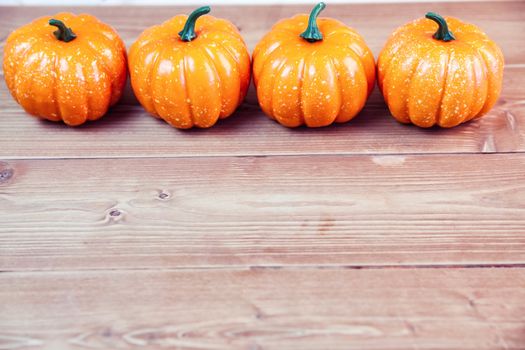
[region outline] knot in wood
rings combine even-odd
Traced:
[[[109,215],[113,217],[117,217],[121,215],[121,211],[117,209],[114,209],[110,211],[109,214]]]
[[[12,178],[14,174],[14,170],[11,168],[7,167],[2,169],[2,165],[5,165],[1,163],[0,164],[0,184],[7,182],[8,180]]]
[[[164,191],[160,191],[158,195],[158,198],[162,200],[168,199],[170,196],[170,194]]]

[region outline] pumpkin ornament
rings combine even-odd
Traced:
[[[465,23],[455,18],[449,17],[444,18],[430,11],[425,18],[416,20],[398,29],[393,33],[380,54],[378,61],[378,85],[394,118],[403,123],[412,123],[421,127],[430,127],[434,125],[449,128],[484,115],[494,106],[501,92],[504,60],[501,50],[487,35],[474,25]]]
[[[194,126],[202,128],[211,127],[220,119],[230,116],[242,102],[247,92],[250,79],[250,57],[245,44],[237,28],[229,21],[204,14],[210,13],[210,7],[206,6],[197,9],[188,16],[178,15],[161,24],[145,30],[129,50],[129,65],[132,87],[139,101],[146,110],[156,117],[161,118],[176,128],[186,129]]]
[[[88,120],[96,120],[103,116],[111,105],[115,104],[121,96],[125,84],[127,71],[125,46],[115,30],[90,15],[82,14],[77,16],[71,13],[59,13],[52,17],[42,17],[14,31],[7,39],[4,51],[3,67],[7,86],[15,100],[31,115],[53,121],[62,121],[68,125],[73,126],[82,124]]]
[[[273,27],[257,45],[253,54],[253,74],[260,106],[267,115],[286,127],[295,127],[303,125],[310,127],[321,127],[336,123],[348,122],[360,112],[373,88],[375,80],[375,64],[373,56],[362,37],[354,30],[339,21],[329,18],[317,18],[320,12],[325,8],[325,4],[321,2],[314,7],[309,16],[303,13],[277,23]]]

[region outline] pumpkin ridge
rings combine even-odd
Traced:
[[[48,105],[49,97],[47,96],[43,106],[35,101],[35,105],[37,106],[36,114],[43,116],[43,118],[53,121],[59,121],[61,118],[61,116],[57,117],[56,108],[57,110],[57,100],[55,92],[58,83],[56,78],[57,72],[56,58],[59,54],[54,50],[49,50],[43,52],[42,60],[39,62],[47,61],[45,68],[49,70],[55,74],[48,74],[49,79],[47,79],[44,83],[46,87],[46,91],[50,93],[50,98],[53,103]],[[33,74],[32,73],[33,80],[36,75],[34,71],[35,70],[31,70]],[[49,110],[49,106],[53,109],[50,114]]]
[[[186,98],[185,100],[188,106],[189,116],[190,121],[192,126],[195,125],[195,120],[192,105],[187,102],[189,98],[190,99],[188,87],[187,64],[187,56],[183,54],[182,58],[183,76],[184,80],[183,84],[185,88],[184,90],[185,92]]]
[[[78,74],[79,72],[77,68],[78,67],[78,63],[73,66],[68,66],[68,70],[75,70],[75,80],[79,85],[75,88],[76,93],[81,93],[82,102],[79,102],[80,99],[75,99],[73,103],[75,107],[70,109],[69,113],[64,113],[63,116],[64,123],[68,125],[75,126],[85,123],[87,119],[89,109],[86,105],[86,101],[85,96],[87,93],[85,85],[85,77],[83,69],[83,65],[81,65],[80,73],[81,75],[79,78]],[[75,114],[71,113],[71,109],[75,111]],[[69,91],[65,87],[64,91]],[[64,85],[64,82],[61,83]],[[70,77],[67,78],[71,79]]]
[[[211,63],[210,64],[210,65],[213,69],[217,80],[222,87],[222,79],[221,74],[220,74],[214,59],[209,53],[207,47],[200,47],[197,49],[202,52],[204,56],[206,56]],[[225,101],[223,94],[222,88],[218,89],[219,98],[221,102],[221,108],[220,110],[218,119],[221,119],[222,114]]]
[[[271,64],[269,65],[271,62],[271,60],[267,58],[263,63],[262,65],[261,72],[261,76],[258,81],[258,84],[260,84],[263,77],[266,77],[266,80],[270,79],[271,84],[268,85],[273,85],[274,79],[275,79],[275,75],[270,75],[270,78],[269,78],[265,76],[267,75],[263,74],[266,69],[270,69]],[[262,92],[260,92],[264,89],[259,89],[257,85],[256,86],[257,97],[261,107],[265,112],[271,110],[271,105],[269,109],[265,102],[269,101],[263,101],[263,99],[261,96]],[[271,98],[270,94],[268,94],[271,104]],[[273,117],[272,115],[272,119],[276,119]]]
[[[20,104],[20,101],[18,95],[18,83],[17,83],[19,79],[17,79],[18,71],[19,71],[18,69],[13,71],[13,80],[12,84],[11,93],[16,102]]]
[[[470,74],[472,75],[472,79],[467,79],[467,84],[472,84],[471,89],[464,89],[466,90],[470,90],[471,94],[469,103],[466,103],[468,112],[461,122],[462,123],[472,119],[475,114],[472,108],[475,101],[477,91],[478,93],[478,88],[476,87],[476,83],[474,79],[476,79],[476,75],[474,63],[474,58],[477,54],[476,50],[470,45],[468,41],[460,41],[460,45],[461,44],[469,54],[464,54],[466,62],[465,61],[464,67],[468,65],[465,63],[470,61]],[[465,71],[468,75],[469,72]]]
[[[479,110],[476,111],[474,110],[478,95],[479,92],[478,87],[478,81],[476,75],[476,68],[475,64],[474,59],[477,56],[475,51],[474,54],[471,56],[469,58],[471,62],[471,67],[470,67],[472,78],[473,90],[472,88],[473,92],[471,99],[469,107],[468,105],[469,110],[469,114],[466,118],[465,117],[463,122],[464,122],[468,121],[474,118],[475,116],[479,111]],[[483,106],[483,104],[480,109],[480,111]]]
[[[483,109],[488,98],[489,89],[488,78],[487,79],[488,74],[486,64],[483,58],[483,56],[476,51],[476,56],[480,65],[481,71],[482,69],[483,78],[487,83],[487,87],[485,93],[483,97],[483,103],[482,103],[480,108],[476,111],[475,110],[470,120],[474,119],[479,116],[480,113]],[[474,76],[476,80],[476,86],[478,82],[475,72],[475,66],[473,66],[474,74]]]
[[[64,116],[65,118],[65,114],[63,111],[62,103],[60,103],[59,98],[59,90],[61,83],[62,85],[62,81],[60,78],[62,74],[62,72],[60,68],[58,68],[57,71],[57,77],[56,92],[57,100],[56,98],[58,109],[58,115],[60,115],[62,119],[65,123]],[[60,67],[60,62],[63,58],[59,56],[61,55],[57,55],[58,57],[58,67]]]
[[[34,108],[37,104],[34,96],[32,92],[34,83],[34,68],[35,64],[40,62],[40,60],[28,63],[28,61],[25,57],[36,54],[40,51],[42,46],[45,46],[42,41],[36,41],[30,48],[29,50],[25,51],[24,59],[20,59],[15,72],[14,75],[15,91],[17,95],[16,100],[21,104],[23,104],[23,108],[31,115],[38,115],[38,107]],[[22,88],[20,88],[20,76],[28,76],[21,82],[29,85]],[[27,103],[28,99],[32,108],[28,108]],[[24,93],[20,95],[20,91],[24,89]],[[24,99],[24,96],[30,97]]]
[[[241,67],[240,56],[238,59],[235,54],[231,52],[231,50],[221,42],[218,42],[218,45],[223,48],[223,49],[231,58],[237,67],[237,71],[239,75],[239,92],[237,100],[237,106],[239,106],[242,102],[243,98],[242,96],[243,92],[241,88],[242,83],[242,79],[240,75],[240,65]]]
[[[98,52],[92,45],[91,41],[87,41],[88,45],[87,46],[89,49],[98,59],[97,61],[101,62],[102,67],[106,73],[110,80],[110,84],[112,88],[111,88],[109,101],[111,102],[112,101],[114,97],[113,95],[116,88],[115,84],[116,76],[113,76],[112,71],[110,70],[108,65],[106,61],[107,58],[103,55],[98,53]]]
[[[63,119],[62,115],[58,101],[58,97],[57,88],[59,79],[58,78],[59,71],[58,68],[58,60],[59,56],[58,53],[54,52],[53,69],[55,73],[53,76],[54,81],[53,79],[52,97],[53,99],[55,112],[58,117],[58,118]]]
[[[159,45],[160,46],[166,46],[164,45],[163,45],[165,40],[169,40],[166,38],[158,38],[160,39],[150,40],[143,44],[139,43],[139,46],[135,46],[138,42],[135,42],[130,48],[129,53],[129,57],[134,56],[139,56],[140,53],[147,48],[149,49],[145,51],[148,51],[146,52],[156,51]],[[157,46],[154,46],[153,47],[154,43]],[[153,46],[151,49],[149,46]]]
[[[145,77],[141,79],[144,83],[145,90],[148,91],[144,94],[148,96],[141,95],[136,97],[143,106],[144,106],[146,110],[156,116],[158,116],[154,111],[154,109],[151,110],[144,105],[148,104],[140,102],[141,99],[149,100],[150,104],[153,104],[153,97],[151,93],[151,85],[150,83],[153,75],[152,71],[154,64],[145,65],[149,69],[146,74],[144,74]],[[131,77],[135,75],[135,72],[131,68],[131,66],[135,66],[137,64],[133,62],[135,62],[139,59],[143,61],[138,63],[140,65],[144,65],[143,56],[147,56],[141,52],[145,46],[140,46],[134,47],[135,42],[130,49],[129,56],[128,58],[130,67],[129,72]],[[149,50],[156,54],[152,62],[150,63],[155,63],[154,61],[156,60],[159,53],[156,46],[153,50]],[[158,40],[153,41],[159,46],[163,43],[159,40]],[[133,83],[134,79],[130,79],[132,87],[133,89]]]
[[[153,60],[149,67],[151,67],[148,75],[147,90],[149,92],[151,100],[152,111],[155,115],[160,116],[158,112],[155,100],[156,100],[155,94],[152,83],[153,79],[153,75],[157,75],[158,68],[161,59],[164,52],[168,46],[162,46],[157,52],[156,50],[156,55]]]
[[[62,59],[64,58],[59,55],[58,56],[58,61],[57,78],[57,83],[56,87],[57,95],[57,103],[59,110],[59,115],[61,115],[62,119],[63,120],[65,124],[70,125],[67,121],[67,113],[63,111],[64,107],[59,98],[61,95],[60,90],[61,92],[61,87],[63,84],[63,80],[61,79],[63,71],[60,68]]]
[[[161,54],[168,56],[173,68],[168,75],[164,76],[162,80],[165,84],[160,84],[161,88],[156,88],[155,83],[150,90],[154,93],[160,90],[164,101],[169,100],[169,102],[160,102],[160,106],[157,117],[165,121],[174,128],[187,129],[194,126],[191,116],[191,111],[187,101],[188,97],[185,89],[180,89],[180,82],[185,83],[185,68],[183,58],[187,53],[186,48],[180,48],[172,46],[167,46],[166,51]],[[178,93],[174,94],[174,90]]]
[[[321,48],[317,48],[312,52],[311,52],[306,56],[305,63],[305,71],[307,71],[310,69],[306,68],[313,64],[315,68],[315,60],[317,57],[318,59],[317,54]],[[315,121],[317,114],[316,116],[312,118],[312,114],[308,114],[304,113],[305,115],[305,122],[306,126],[311,127],[315,124],[312,123],[312,119]],[[330,122],[323,125],[324,127],[333,123],[337,117],[338,113],[340,112],[340,108],[339,106],[339,111],[335,114],[334,119],[330,121]],[[307,101],[307,99],[301,97],[301,101]],[[303,78],[302,82],[304,85],[304,83],[306,79]],[[336,72],[331,71],[336,75],[337,75],[337,72]],[[315,91],[316,94],[319,91]],[[313,63],[310,61],[314,61]],[[326,56],[329,57],[331,56]]]
[[[276,69],[272,81],[273,84],[278,76],[279,77],[280,77],[282,72],[286,66],[288,62],[288,58],[283,58],[282,62],[279,65]],[[274,101],[273,94],[276,90],[274,88],[271,95],[270,96],[270,109],[273,115],[277,115],[275,113]]]
[[[471,48],[475,55],[479,57],[484,69],[485,78],[487,81],[487,89],[484,100],[484,103],[480,110],[478,111],[472,119],[479,117],[485,114],[487,112],[483,112],[487,107],[487,103],[490,103],[489,99],[489,95],[491,90],[491,85],[492,80],[489,76],[489,69],[490,65],[487,61],[486,57],[481,52],[479,49],[473,46],[471,41],[464,41],[465,44]],[[482,39],[483,45],[482,50],[487,51],[486,46],[491,44],[487,37],[485,33],[481,31],[475,33]]]
[[[452,53],[448,51],[447,52],[448,56],[445,73],[443,79],[443,85],[441,95],[439,100],[438,109],[436,113],[436,119],[435,124],[441,125],[442,106],[446,88],[448,82],[449,76],[449,70],[451,59]]]
[[[453,100],[456,105],[452,104],[458,111],[454,110],[453,117],[444,120],[442,115],[440,121],[440,126],[448,128],[464,123],[470,114],[471,109],[470,108],[473,98],[473,91],[472,82],[468,77],[468,71],[464,68],[467,66],[471,56],[462,52],[454,51],[454,59],[456,64],[451,66],[456,68],[455,73],[452,77],[451,84],[446,87],[450,89],[452,86],[457,86],[458,77],[465,79],[465,83],[462,86],[461,92],[457,95],[449,94],[454,99],[449,98],[448,101]],[[447,94],[443,99],[447,100]],[[450,77],[451,73],[450,70],[448,76]],[[456,103],[461,100],[461,104]],[[457,69],[457,67],[461,67],[461,69]],[[450,105],[449,110],[450,112]]]
[[[416,63],[415,68],[407,79],[409,82],[406,88],[408,92],[407,94],[406,109],[406,114],[410,122],[417,125],[422,124],[417,120],[417,124],[411,116],[412,115],[410,107],[414,98],[421,98],[417,95],[413,95],[413,91],[415,90],[413,86],[415,81],[416,81],[415,77],[419,71],[420,67],[424,64],[430,62],[430,65],[433,65],[432,56],[427,58],[427,56],[423,55],[416,60],[417,64]],[[427,55],[432,52],[437,50],[437,47],[434,47],[427,51]],[[436,122],[433,120],[432,125]],[[434,119],[436,118],[431,118]]]
[[[277,94],[278,88],[274,88],[279,85],[278,83],[281,82],[282,84],[282,71],[289,66],[288,65],[287,66],[288,60],[287,58],[283,58],[274,72],[272,82],[272,86],[274,87],[271,91],[271,94],[269,94],[270,98],[270,109],[271,113],[275,116],[275,120],[277,120],[280,124],[282,119],[281,118],[282,114],[280,113],[276,113],[275,108],[275,95]]]
[[[289,55],[286,55],[286,64],[279,72],[278,76],[281,76],[283,69],[288,68],[292,74],[284,77],[284,79],[280,79],[274,83],[274,87],[279,87],[280,84],[285,84],[286,88],[285,92],[291,88],[293,97],[288,97],[286,93],[284,98],[280,97],[281,109],[284,105],[286,111],[291,110],[294,117],[291,118],[281,112],[281,118],[277,118],[277,113],[275,113],[275,118],[280,124],[292,127],[296,127],[305,124],[304,102],[302,98],[303,89],[303,81],[307,65],[306,60],[303,56],[295,52]],[[273,94],[279,96],[279,95],[280,94]],[[275,99],[273,101],[275,104]]]
[[[414,122],[410,116],[409,110],[410,90],[410,84],[407,89],[407,93],[406,97],[403,102],[404,102],[403,111],[404,109],[404,118],[408,118],[413,124]],[[409,81],[412,83],[414,75],[416,74],[418,68],[421,63],[421,60],[417,54],[418,58],[414,59],[414,63],[413,63],[409,74],[408,75],[405,79]]]
[[[394,59],[398,52],[406,52],[412,49],[413,43],[411,42],[404,42],[400,44],[396,50],[389,53],[390,54],[387,58],[386,62],[382,71],[382,84],[380,85],[380,89],[383,95],[385,101],[390,109],[389,103],[389,95],[390,91],[388,91],[388,84],[384,84],[392,74],[392,70],[397,70],[398,66],[392,67],[392,63]],[[405,122],[405,123],[410,121],[407,117],[408,121]],[[382,57],[380,53],[380,58]],[[399,120],[398,118],[395,119]]]
[[[490,105],[489,95],[491,90],[493,86],[492,79],[490,78],[488,72],[486,76],[487,80],[487,92],[485,98],[485,102],[483,106],[476,117],[478,117],[484,115],[489,110],[485,111],[489,103]],[[490,66],[486,59],[485,55],[481,54],[479,55],[482,57],[482,61],[485,66],[487,73]]]
[[[240,60],[238,59],[234,53],[232,53],[231,49],[223,44],[222,42],[217,42],[216,44],[222,48],[231,58],[235,64],[238,66],[240,64]]]
[[[362,65],[367,81],[367,99],[371,94],[375,85],[377,64],[372,52],[370,50],[366,44],[362,39],[355,39],[355,45],[342,46],[337,42],[328,42],[327,38],[327,45],[332,45],[339,50],[344,50],[348,49],[355,54],[359,61]],[[358,52],[356,46],[362,51],[362,54]],[[358,33],[354,32],[357,37],[360,35]]]
[[[87,43],[87,47],[93,52],[94,57],[101,61],[107,74],[110,79],[110,87],[111,85],[110,93],[109,106],[111,106],[118,102],[123,90],[124,86],[120,83],[119,79],[121,75],[113,73],[120,71],[117,67],[111,67],[113,66],[106,56],[99,52],[97,48],[93,46],[93,42],[87,37],[85,41]],[[112,58],[121,61],[127,72],[127,62],[126,48],[118,34],[113,28],[105,26],[105,24],[95,18],[95,23],[100,29],[92,33],[93,37],[98,37],[99,41],[102,37],[105,40],[107,45],[113,48],[112,52],[118,52],[120,56]],[[112,33],[115,38],[110,38],[106,33]],[[124,76],[124,82],[127,78],[127,73]]]
[[[380,60],[383,56],[380,54],[378,60],[378,70],[379,72],[380,61],[385,61],[381,70],[382,74],[381,84],[378,84],[386,102],[388,102],[388,96],[384,92],[384,81],[385,81],[389,71],[390,71],[390,67],[394,58],[400,50],[402,52],[411,48],[412,44],[411,42],[404,42],[398,45],[396,49],[389,52],[388,60],[387,58],[386,62],[384,59]]]
[[[82,65],[80,70],[82,78],[83,79],[78,79],[83,82],[83,84],[81,88],[78,89],[85,89],[85,93],[82,95],[85,96],[85,103],[81,104],[86,106],[86,113],[84,117],[83,115],[84,121],[83,119],[81,123],[83,123],[87,120],[93,120],[91,119],[90,118],[90,99],[87,86],[87,82],[86,78],[85,69],[84,65]]]
[[[30,82],[29,87],[25,90],[31,91],[31,88],[33,84],[33,76],[32,74],[28,74],[24,71],[27,69],[26,65],[23,65],[17,72],[17,73],[15,76],[15,87],[18,95],[19,88],[18,83],[20,80],[21,79],[16,79],[21,70],[24,74],[25,75],[26,74],[31,77],[30,78],[29,80]],[[34,107],[29,113],[33,115],[34,114]],[[32,103],[34,100],[32,96],[31,95]],[[26,107],[23,108],[27,111]],[[21,100],[20,97],[19,95],[19,100]]]
[[[260,73],[261,75],[264,70],[266,65],[269,61],[271,61],[273,56],[283,50],[285,45],[282,45],[290,41],[292,40],[288,38],[283,41],[277,41],[277,45],[270,51],[266,53],[266,48],[262,47],[263,52],[262,53],[258,52],[259,45],[256,46],[254,54],[253,61],[255,61],[258,56],[263,53],[267,54],[263,62],[259,71],[260,72],[254,71],[254,80],[255,78],[259,79]],[[266,37],[262,39],[264,41]]]
[[[16,76],[21,64],[24,60],[22,58],[26,56],[30,51],[31,50],[33,50],[34,45],[38,43],[38,42],[35,37],[29,36],[26,40],[34,41],[26,48],[25,48],[23,52],[17,53],[17,57],[19,57],[19,59],[13,61],[14,63],[13,69],[14,73],[13,86],[13,91],[17,91],[16,86]],[[7,50],[5,50],[5,49],[7,45],[7,42],[5,47],[4,45],[4,65],[6,61],[5,57]],[[6,76],[5,72],[6,70],[4,66],[4,68],[4,76]],[[17,98],[14,99],[18,102]],[[8,40],[11,41],[13,40]]]
[[[353,58],[355,62],[357,62],[358,65],[364,76],[366,84],[368,85],[368,78],[366,75],[366,71],[363,64],[357,55],[358,54],[355,54],[357,58],[358,59]],[[363,107],[366,102],[366,97],[362,105],[357,111],[357,112],[352,114],[348,120],[349,121],[359,114]],[[339,73],[342,69],[341,68],[342,62],[333,58],[332,57],[333,62],[338,69]],[[344,104],[343,101],[345,99],[341,98],[341,109],[340,107],[341,110]],[[336,76],[339,82],[340,82],[340,74]],[[342,89],[339,89],[340,93],[342,94]],[[351,96],[349,97],[355,98],[355,96]],[[342,84],[343,83],[340,83],[341,88]],[[352,52],[354,51],[349,51]]]
[[[87,120],[91,121],[96,120],[102,116],[98,114],[98,110],[96,102],[94,102],[94,98],[96,98],[95,91],[95,86],[101,83],[98,81],[91,81],[88,79],[85,80],[86,96],[86,103],[88,111],[87,116]],[[91,66],[83,66],[83,73],[85,77],[89,77],[90,73],[94,75],[94,70],[93,65]],[[86,67],[90,67],[88,71]]]
[[[436,122],[436,111],[439,110],[443,94],[444,84],[444,79],[438,82],[441,87],[432,87],[431,91],[433,96],[436,97],[436,109],[433,111],[427,111],[428,115],[422,115],[413,110],[418,108],[417,104],[416,102],[414,107],[414,102],[425,101],[425,105],[428,105],[424,93],[428,92],[427,89],[417,88],[413,86],[416,82],[420,83],[423,76],[421,73],[421,67],[425,64],[432,67],[437,67],[441,63],[442,57],[439,55],[443,52],[446,57],[445,61],[448,61],[448,57],[449,53],[447,49],[440,46],[435,46],[435,45],[428,50],[426,50],[425,54],[420,56],[414,73],[408,78],[409,82],[407,88],[408,92],[407,105],[407,115],[415,117],[411,118],[408,118],[410,123],[423,127],[432,127]],[[423,122],[427,119],[431,122],[430,126]],[[438,58],[434,57],[437,52]]]
[[[337,93],[339,96],[339,100],[340,102],[337,115],[336,115],[334,120],[335,122],[339,122],[338,120],[340,116],[342,111],[342,107],[344,103],[344,100],[342,92],[342,85],[340,79],[340,75],[338,74],[338,70],[335,63],[335,58],[332,56],[328,56],[330,64],[331,64],[331,68],[334,72],[334,74],[336,77]],[[367,84],[368,86],[368,81]]]
[[[305,75],[306,65],[306,61],[304,57],[303,58],[302,56],[301,61],[300,77],[298,76],[299,80],[298,81],[298,91],[300,103],[300,119],[302,124],[306,124],[305,120],[304,105],[303,101],[301,97],[302,95],[303,83],[303,79]]]
[[[261,74],[265,70],[268,63],[273,61],[273,56],[280,52],[284,50],[284,47],[283,42],[279,41],[280,45],[276,45],[276,47],[271,51],[267,54],[264,60],[258,73],[254,71],[254,78],[255,78],[259,79]]]

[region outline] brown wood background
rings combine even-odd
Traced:
[[[268,119],[259,111],[253,89],[238,113],[209,130],[178,131],[146,114],[129,91],[104,119],[77,129],[29,118],[11,98],[2,78],[0,84],[0,349],[452,349],[525,349],[525,1],[513,2],[329,5],[323,14],[340,19],[357,29],[366,38],[376,57],[391,30],[431,10],[478,24],[502,47],[506,58],[504,89],[499,103],[487,117],[449,130],[425,130],[395,123],[376,90],[362,113],[351,123],[319,129],[286,129]],[[91,13],[114,26],[129,45],[144,28],[191,9],[182,7],[38,8],[0,7],[0,39],[2,47],[10,31],[38,16],[65,10]],[[230,19],[239,26],[251,50],[275,20],[308,10],[308,6],[215,7],[214,15]]]

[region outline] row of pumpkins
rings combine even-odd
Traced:
[[[229,21],[206,15],[211,9],[207,6],[199,8],[188,16],[179,15],[144,31],[126,53],[125,45],[114,29],[90,15],[65,13],[38,19],[14,31],[7,39],[3,64],[7,86],[15,100],[30,114],[53,121],[61,121],[73,126],[100,118],[121,96],[129,69],[132,88],[139,101],[148,112],[177,128],[211,127],[220,119],[230,116],[242,102],[247,92],[252,73],[260,106],[269,117],[288,127],[306,126],[317,127],[348,122],[360,112],[372,90],[376,80],[392,115],[399,121],[425,127],[433,126],[452,127],[485,114],[493,107],[501,91],[504,60],[500,48],[477,27],[454,18],[445,18],[433,13],[399,28],[391,35],[379,56],[377,64],[365,41],[356,31],[335,19],[317,17],[326,5],[319,2],[308,15],[302,14],[277,22],[257,45],[251,57],[237,28]]]

